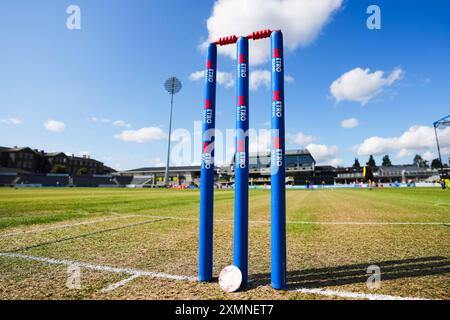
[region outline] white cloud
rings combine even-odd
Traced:
[[[189,80],[192,81],[198,81],[204,78],[204,73],[205,71],[203,70],[199,70],[201,71],[196,71],[191,73],[189,76]]]
[[[8,125],[17,125],[22,124],[22,121],[20,119],[16,118],[8,118],[6,119],[0,119],[0,122]]]
[[[306,147],[312,155],[316,161],[318,165],[329,165],[336,166],[342,164],[342,159],[339,158],[339,149],[336,145],[329,146],[322,144],[310,144]]]
[[[228,88],[234,86],[235,82],[233,74],[230,72],[224,72],[218,71],[217,74],[217,81],[219,85],[223,85]]]
[[[342,128],[354,128],[358,126],[359,124],[359,123],[358,119],[354,118],[350,118],[348,119],[344,119],[341,123]]]
[[[249,89],[252,91],[257,91],[260,87],[264,87],[267,89],[271,88],[270,87],[271,79],[271,74],[269,70],[256,69],[250,71],[249,80]],[[286,83],[290,83],[294,81],[294,79],[291,75],[286,75],[285,77],[285,81]]]
[[[356,147],[358,155],[369,155],[371,154],[376,155],[380,155],[392,151],[396,150],[396,143],[398,138],[385,138],[374,136],[364,140],[362,144],[361,144]],[[402,153],[405,154],[407,153],[407,149],[402,147]]]
[[[254,153],[258,153],[267,152],[270,150],[271,138],[271,131],[267,129],[261,129],[257,131],[255,130],[250,130],[249,133],[249,152]]]
[[[162,167],[166,165],[166,164],[163,159],[160,158],[160,157],[157,157],[150,159],[150,165],[153,167]]]
[[[220,0],[214,2],[213,14],[207,19],[208,39],[200,47],[205,48],[208,42],[216,41],[219,37],[231,35],[247,35],[254,31],[265,29],[281,29],[284,33],[284,43],[286,48],[292,52],[300,46],[306,46],[316,38],[333,13],[341,7],[343,0]],[[250,60],[253,65],[264,63],[269,59],[268,41],[255,41],[250,52]],[[236,54],[234,46],[225,46],[220,48],[219,53],[234,58]]]
[[[400,159],[406,157],[411,157],[415,154],[414,153],[412,150],[406,149],[400,149],[402,150],[398,151],[397,155],[395,157],[396,159]]]
[[[291,83],[295,81],[294,77],[290,75],[285,75],[285,82],[287,83]]]
[[[250,71],[249,80],[249,89],[252,91],[257,91],[261,87],[270,88],[271,75],[269,70],[255,69]],[[235,85],[235,78],[232,72],[225,72],[217,71],[217,81],[219,85],[223,85],[227,88],[231,87]],[[189,81],[198,81],[204,79],[204,71],[195,71],[189,75]],[[286,83],[292,83],[295,79],[291,76],[286,74],[285,79]]]
[[[119,134],[115,135],[115,138],[123,141],[130,142],[143,143],[148,141],[161,140],[166,138],[166,134],[161,128],[157,127],[148,127],[135,130],[125,130]]]
[[[380,155],[391,152],[397,152],[396,158],[401,158],[411,156],[416,153],[425,152],[426,156],[431,154],[426,151],[434,152],[436,145],[435,136],[433,127],[416,125],[411,127],[406,131],[397,137],[381,137],[375,136],[365,139],[361,144],[356,146],[356,148],[358,155]],[[448,127],[443,129],[439,130],[439,140],[441,147],[442,154],[450,154],[450,127]]]
[[[422,154],[422,158],[425,160],[429,161],[431,163],[432,160],[436,158],[438,158],[436,157],[438,156],[433,153],[429,151],[426,151],[426,152]]]
[[[217,83],[220,85],[224,85],[226,88],[234,86],[235,82],[233,74],[230,72],[225,72],[217,71]],[[189,80],[192,81],[198,81],[204,79],[204,72],[202,69],[201,71],[197,71],[193,72],[189,75]]]
[[[330,87],[331,93],[337,102],[345,100],[358,102],[365,105],[373,98],[382,92],[383,88],[391,86],[395,82],[402,78],[404,74],[403,70],[401,68],[397,68],[390,73],[387,77],[383,77],[384,73],[383,71],[376,71],[370,74],[370,69],[355,68],[345,73],[333,82]]]
[[[123,120],[117,120],[113,121],[109,119],[105,118],[104,118],[91,117],[86,119],[91,122],[92,122],[108,124],[111,124],[112,126],[121,127],[131,128],[132,126],[131,124],[126,122]]]
[[[61,132],[65,130],[65,124],[62,122],[50,119],[49,119],[44,123],[44,127],[48,130],[54,132]]]
[[[196,81],[200,80],[204,78],[204,73],[205,71],[203,70],[199,70],[201,71],[196,71],[191,73],[189,76],[189,80],[192,81]]]
[[[311,143],[318,140],[318,138],[314,136],[303,134],[305,133],[299,132],[293,135],[289,134],[287,134],[287,139],[289,143],[294,143],[299,145],[304,146],[307,144]]]
[[[263,86],[266,88],[270,88],[271,74],[268,70],[259,70],[257,69],[255,70],[250,71],[249,80],[249,89],[253,91],[255,91],[259,89],[259,87]]]
[[[271,141],[271,129],[260,129],[258,130],[249,130],[249,150],[251,153],[262,152],[266,152],[270,151]],[[304,134],[301,132],[294,134],[286,134],[286,139],[287,143],[292,144],[297,144],[303,146],[319,139],[316,137]],[[234,153],[234,146],[232,149]]]
[[[112,123],[113,126],[121,127],[125,127],[130,128],[131,126],[131,124],[124,122],[126,121],[121,120],[117,120]]]
[[[330,165],[336,167],[342,165],[343,162],[342,159],[338,158],[334,158],[330,159],[327,163],[324,163],[324,165]],[[320,166],[320,163],[319,164]]]

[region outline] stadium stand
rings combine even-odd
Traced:
[[[100,176],[92,175],[94,176],[88,175],[76,175],[72,177],[73,181],[73,185],[77,187],[89,187],[110,186],[116,186],[118,185],[112,176]]]
[[[69,175],[63,175],[29,174],[20,174],[18,181],[14,184],[19,185],[39,185],[47,187],[51,187],[66,186],[69,184]]]
[[[71,176],[67,174],[46,174],[24,173],[0,172],[0,186],[16,186],[23,187],[27,186],[57,187],[67,186],[80,187],[116,187],[130,185],[133,179],[133,176],[123,176],[101,175],[75,175]],[[148,177],[143,182],[147,181]]]
[[[12,186],[17,178],[17,174],[15,173],[0,173],[0,186]]]
[[[118,185],[125,186],[131,184],[132,180],[133,180],[133,176],[117,176],[114,178]]]
[[[150,176],[134,176],[130,184],[133,185],[143,185],[151,179],[153,178]]]

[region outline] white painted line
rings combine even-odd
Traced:
[[[339,221],[322,221],[324,222],[319,221],[315,222],[301,221],[288,221],[285,223],[292,224],[310,224],[333,225],[446,225],[450,223],[448,222],[367,222]]]
[[[124,273],[132,275],[143,276],[172,280],[189,281],[197,281],[197,278],[188,276],[174,275],[158,272],[154,272],[136,269],[128,268],[124,268],[92,264],[70,260],[63,260],[41,257],[26,255],[15,253],[0,253],[0,256],[23,259],[27,260],[43,262],[50,264],[61,265],[69,266],[75,264],[79,267],[99,271],[103,271],[115,273]]]
[[[293,291],[308,294],[314,294],[326,296],[333,296],[345,298],[356,299],[380,300],[428,300],[428,299],[413,297],[405,297],[388,295],[376,294],[372,294],[360,293],[345,291],[340,291],[325,289],[316,289],[300,288]]]
[[[125,216],[115,217],[99,219],[81,222],[77,223],[52,226],[46,228],[42,228],[30,230],[21,231],[9,233],[0,234],[0,237],[6,237],[25,234],[35,233],[39,232],[43,232],[57,229],[66,228],[83,225],[86,225],[110,221],[135,217],[143,217],[145,216],[135,215],[127,215]]]
[[[105,293],[107,293],[116,289],[123,286],[124,285],[133,280],[136,278],[140,277],[140,275],[136,274],[133,275],[123,280],[113,284],[104,289],[100,290],[100,292]]]
[[[325,225],[449,225],[450,222],[382,222],[370,221],[366,222],[362,221],[300,221],[293,220],[291,221],[286,221],[287,224],[302,224]],[[177,220],[198,221],[198,218],[188,218],[169,216],[161,216],[149,215],[148,217],[162,218],[166,218],[170,219]],[[266,220],[251,220],[248,222],[253,223],[270,224],[270,221]],[[220,222],[235,222],[231,219],[216,219],[213,221]]]
[[[445,202],[436,202],[432,204],[435,206],[440,206],[441,205],[448,206],[449,204]]]
[[[129,268],[123,268],[92,264],[70,260],[63,260],[41,257],[12,253],[0,253],[0,256],[23,259],[28,260],[49,263],[47,264],[66,265],[64,266],[76,265],[79,267],[99,271],[103,271],[115,273],[123,273],[130,274],[131,276],[100,291],[104,293],[109,292],[124,285],[136,278],[145,276],[153,278],[158,278],[171,280],[188,281],[198,281],[197,277],[175,275],[164,273],[147,271]],[[390,295],[372,294],[359,293],[346,291],[340,291],[325,289],[317,289],[300,288],[289,291],[293,291],[308,294],[314,294],[328,296],[334,296],[353,299],[386,300],[428,300],[423,298],[394,296]]]

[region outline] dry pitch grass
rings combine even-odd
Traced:
[[[249,256],[250,282],[247,290],[231,294],[223,293],[216,282],[209,283],[144,276],[137,277],[117,288],[104,293],[105,288],[130,277],[131,273],[110,271],[81,267],[81,290],[66,288],[67,265],[60,260],[67,260],[90,264],[192,277],[196,277],[198,232],[198,191],[188,190],[52,189],[32,189],[28,190],[0,189],[0,299],[330,299],[343,297],[300,293],[296,288],[329,289],[334,291],[435,299],[450,299],[450,192],[436,189],[325,190],[291,190],[287,192],[287,217],[290,222],[287,227],[288,253],[288,291],[275,291],[268,286],[270,274],[270,209],[269,190],[252,190],[250,194],[250,222]],[[219,191],[215,194],[214,271],[217,276],[222,268],[232,263],[233,231],[233,191]],[[366,285],[368,266],[375,264],[381,268],[381,288],[370,291]],[[56,259],[53,264],[48,261],[36,261],[16,255]],[[16,256],[4,256],[9,252]]]

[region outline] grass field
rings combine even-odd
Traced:
[[[194,190],[106,189],[21,189],[1,188],[0,193],[0,299],[328,299],[357,298],[411,298],[450,299],[450,192],[438,189],[308,190],[288,190],[287,195],[288,291],[275,291],[268,286],[270,274],[270,190],[250,190],[249,286],[247,290],[231,294],[222,292],[217,282],[199,283],[195,280],[197,269],[199,191]],[[217,190],[215,194],[214,265],[215,275],[232,262],[233,234],[233,190]],[[381,288],[369,290],[366,284],[368,276],[366,269],[370,264],[381,267]],[[81,269],[81,289],[70,289],[66,286],[68,267],[76,263]]]

